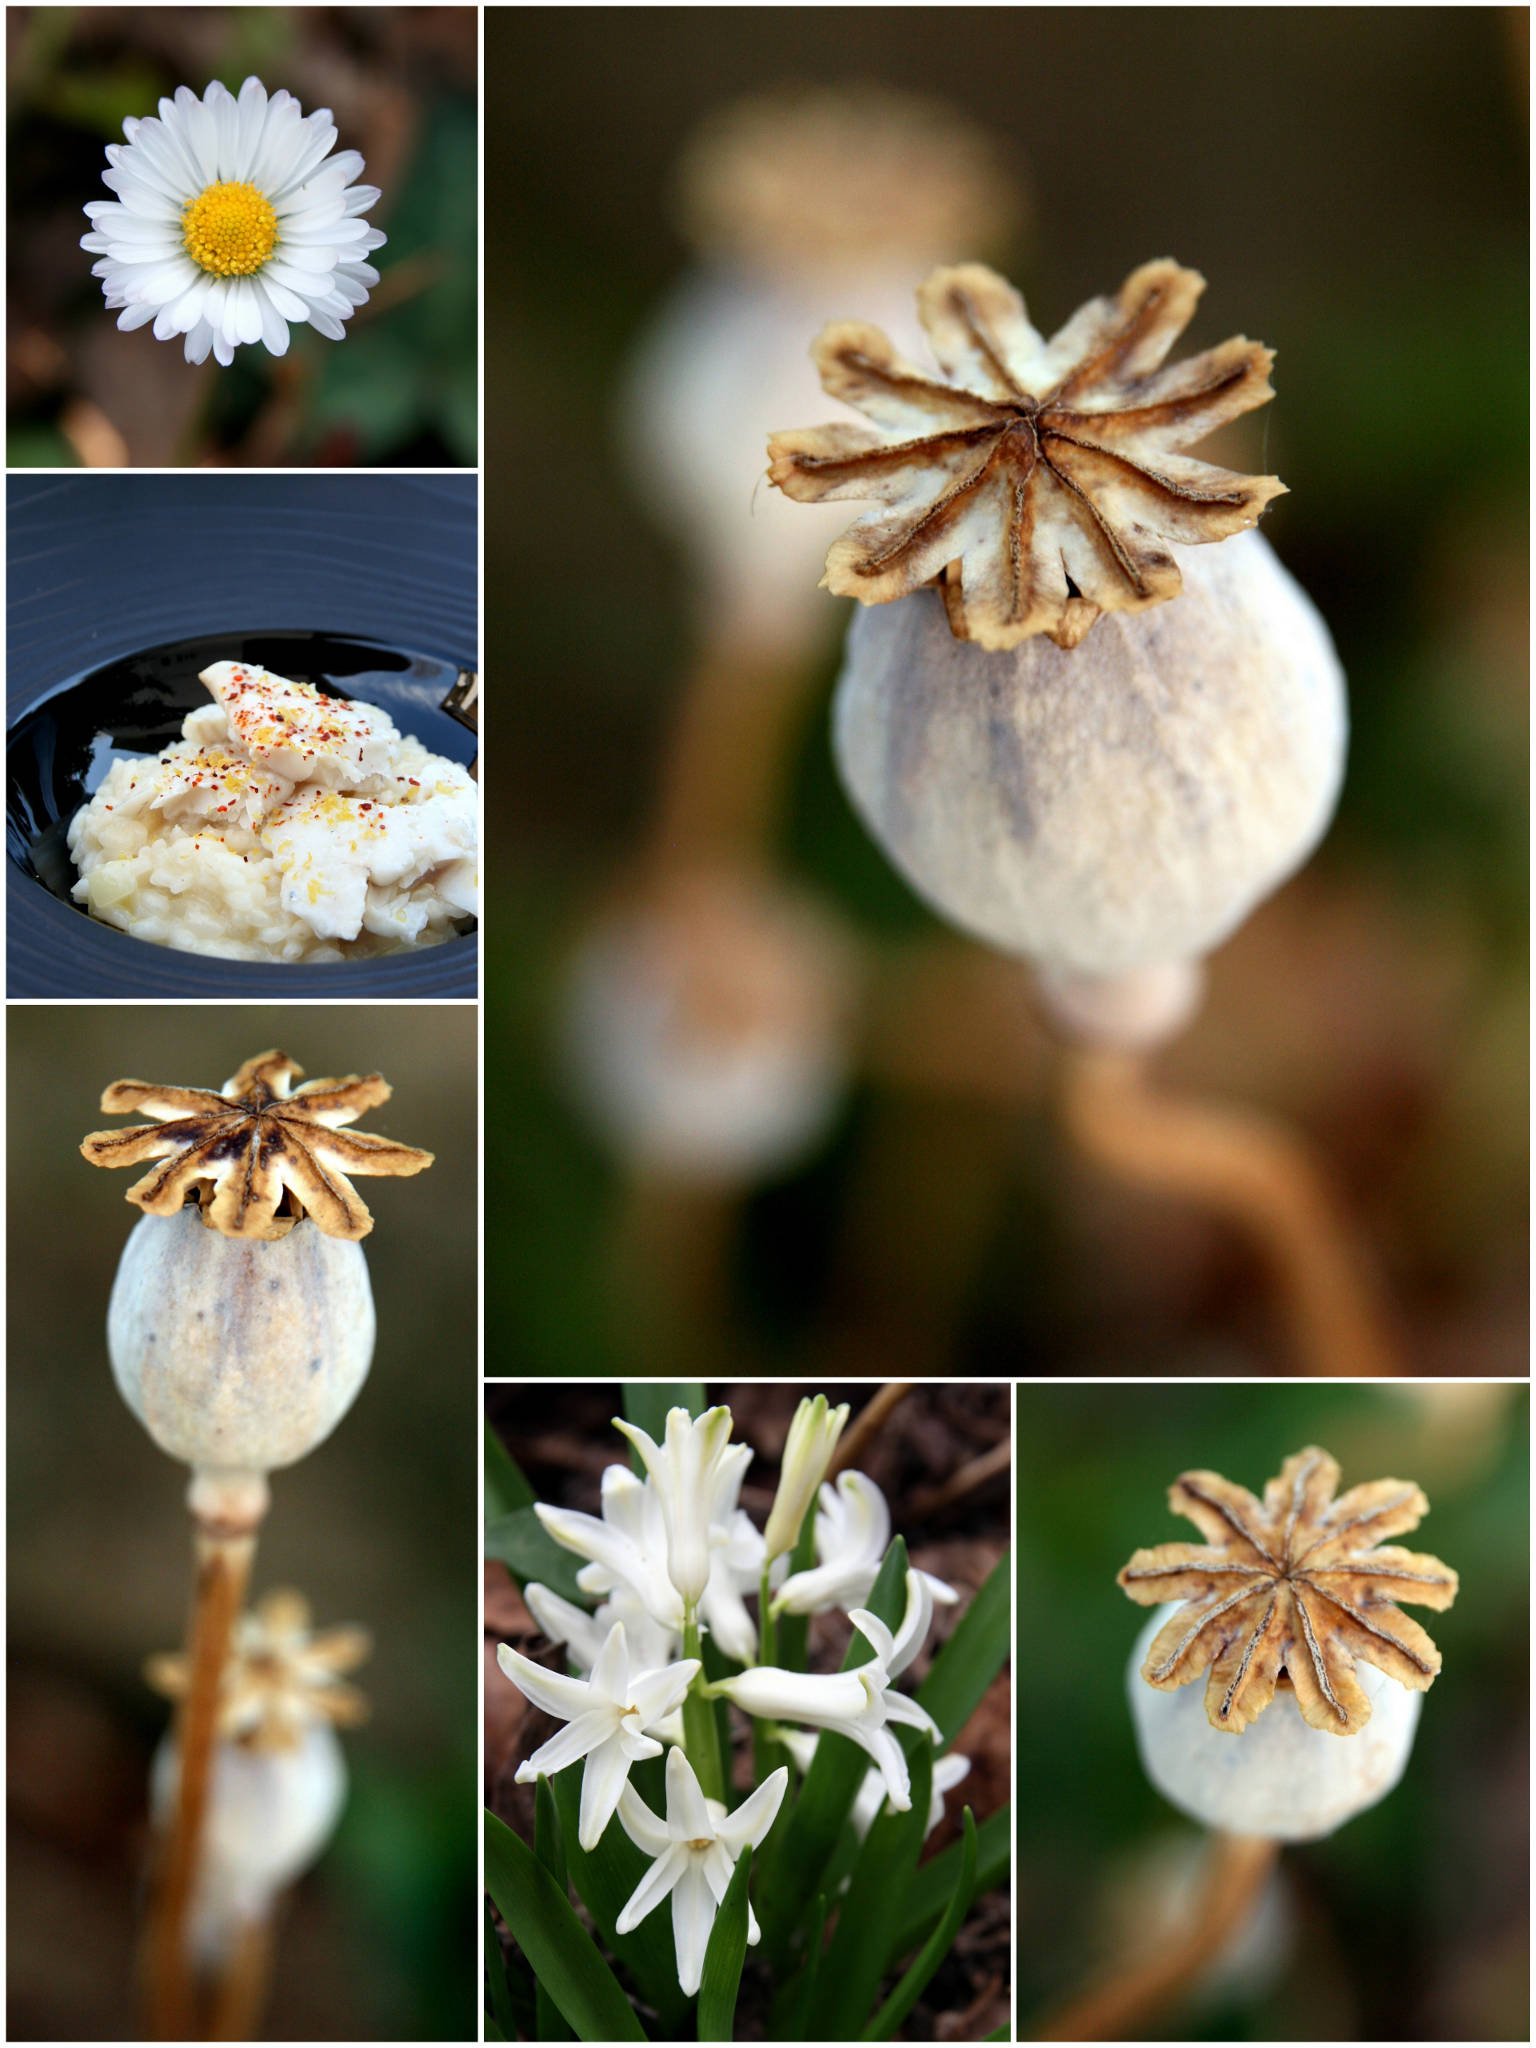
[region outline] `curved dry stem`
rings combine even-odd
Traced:
[[[213,1989],[208,2038],[214,2041],[251,2041],[257,2038],[257,2028],[265,2002],[270,1974],[272,1947],[272,1926],[269,1917],[244,1922]]]
[[[223,1675],[233,1626],[241,1608],[255,1550],[255,1533],[215,1533],[199,1525],[194,1536],[196,1569],[188,1645],[188,1683],[176,1717],[175,1736],[179,1765],[175,1806],[158,1851],[144,1941],[146,2033],[151,2040],[174,2041],[196,2038],[195,1988],[186,1932],[205,1820]]]
[[[911,1382],[889,1381],[882,1385],[842,1435],[827,1466],[826,1479],[833,1480],[842,1471],[854,1466],[890,1414],[913,1389]]]
[[[1030,2037],[1041,2040],[1134,2040],[1146,2038],[1148,2023],[1170,2007],[1246,1921],[1278,1856],[1279,1844],[1269,1839],[1215,1833],[1212,1837],[1204,1881],[1187,1925],[1180,1935],[1163,1942],[1154,1955],[1130,1960],[1108,1978],[1056,2013]]]
[[[1333,1194],[1299,1138],[1252,1110],[1180,1100],[1149,1088],[1144,1060],[1121,1053],[1075,1048],[1063,1055],[1062,1106],[1066,1128],[1085,1154],[1117,1178],[1153,1192],[1189,1199],[1232,1221],[1261,1244],[1282,1286],[1291,1321],[1300,1371],[1320,1376],[1389,1377],[1400,1374],[1378,1301]]]
[[[663,872],[726,861],[750,864],[765,859],[810,678],[807,665],[787,656],[777,659],[734,638],[716,634],[702,647],[685,681],[648,835],[650,863]]]

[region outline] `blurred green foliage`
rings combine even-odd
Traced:
[[[349,429],[357,438],[357,459],[367,464],[387,460],[389,451],[431,434],[442,440],[456,463],[473,467],[478,461],[478,209],[473,201],[477,175],[478,130],[473,108],[452,104],[436,108],[423,130],[409,177],[390,215],[387,261],[396,280],[408,273],[417,281],[412,294],[386,318],[349,336],[347,347],[324,349],[310,408],[310,437],[315,442],[330,428]]]

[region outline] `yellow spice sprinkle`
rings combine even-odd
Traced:
[[[223,277],[251,275],[261,269],[278,243],[277,219],[270,201],[254,186],[248,183],[218,182],[208,187],[184,208],[182,220],[184,246],[193,260],[209,273]]]

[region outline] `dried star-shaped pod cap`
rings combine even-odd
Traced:
[[[924,584],[940,582],[953,634],[999,650],[1041,633],[1071,649],[1105,611],[1141,611],[1178,595],[1182,576],[1167,544],[1215,542],[1253,526],[1282,485],[1277,478],[1240,475],[1176,452],[1270,398],[1271,351],[1240,336],[1172,367],[1164,359],[1191,317],[1205,282],[1198,273],[1162,259],[1135,270],[1114,298],[1092,299],[1047,343],[1029,323],[1020,294],[995,272],[975,262],[933,271],[918,292],[919,315],[946,383],[901,357],[879,328],[843,321],[825,328],[812,350],[826,392],[865,413],[875,427],[842,424],[776,434],[769,440],[770,480],[800,502],[872,498],[880,503],[834,544],[827,558],[824,587],[871,605],[901,598]]]
[[[1207,1545],[1171,1543],[1136,1551],[1117,1581],[1138,1605],[1184,1602],[1154,1639],[1141,1672],[1148,1684],[1169,1692],[1208,1672],[1204,1706],[1212,1728],[1239,1733],[1261,1714],[1287,1680],[1309,1727],[1352,1736],[1370,1720],[1371,1704],[1355,1670],[1362,1659],[1414,1691],[1427,1690],[1442,1662],[1430,1636],[1393,1603],[1403,1601],[1446,1609],[1457,1595],[1458,1576],[1436,1558],[1381,1542],[1415,1527],[1429,1506],[1418,1486],[1388,1479],[1355,1487],[1335,1500],[1340,1468],[1329,1454],[1314,1447],[1290,1456],[1260,1498],[1209,1470],[1184,1473],[1169,1490],[1170,1506],[1207,1536]]]
[[[365,1696],[341,1677],[368,1657],[371,1645],[367,1631],[351,1626],[314,1631],[308,1602],[294,1590],[273,1590],[238,1620],[225,1670],[217,1725],[220,1736],[258,1750],[296,1747],[307,1728],[321,1722],[340,1727],[357,1726],[369,1713]],[[178,1653],[151,1657],[144,1670],[149,1684],[164,1696],[178,1700],[187,1693],[189,1658]]]
[[[347,1175],[414,1175],[434,1163],[432,1153],[367,1134],[337,1129],[389,1099],[392,1089],[379,1074],[310,1081],[294,1088],[304,1069],[274,1049],[247,1061],[220,1092],[123,1080],[105,1089],[100,1107],[109,1114],[146,1110],[156,1122],[90,1134],[80,1148],[90,1163],[111,1168],[165,1160],[127,1191],[127,1198],[152,1215],[172,1216],[195,1194],[207,1225],[229,1237],[271,1240],[282,1237],[306,1215],[328,1236],[358,1241],[372,1229],[372,1217]]]

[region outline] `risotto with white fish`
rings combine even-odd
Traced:
[[[401,733],[379,707],[331,696],[258,667],[224,661],[200,674],[215,701],[185,717],[181,738],[152,759],[118,761],[68,828],[68,844],[81,878],[71,893],[96,917],[142,940],[221,958],[275,962],[328,961],[379,956],[443,942],[478,911],[478,791],[468,771]]]

